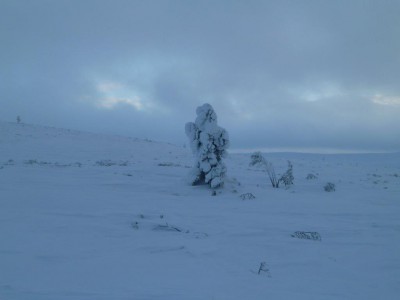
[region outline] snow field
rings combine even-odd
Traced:
[[[400,293],[400,154],[328,155],[282,153],[265,155],[273,164],[278,175],[286,170],[288,158],[293,162],[295,185],[289,189],[272,189],[265,172],[249,166],[250,154],[233,154],[226,159],[229,177],[225,187],[214,196],[207,186],[189,186],[184,183],[193,161],[189,150],[163,143],[20,124],[0,123],[0,299],[295,299],[397,299]],[[290,236],[297,231],[315,231],[321,235],[322,241],[300,239]],[[327,193],[322,189],[326,182],[336,183],[336,192]],[[256,199],[241,200],[242,193],[252,193]],[[269,272],[257,273],[262,262],[266,263]],[[308,173],[316,174],[316,179],[306,180]]]

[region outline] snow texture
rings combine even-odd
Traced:
[[[214,197],[207,186],[189,186],[183,183],[193,156],[186,149],[168,144],[129,138],[22,124],[0,122],[0,264],[0,300],[202,300],[206,299],[227,300],[293,299],[300,300],[398,300],[400,293],[400,154],[327,155],[284,153],[270,153],[267,158],[280,170],[286,170],[288,159],[294,164],[293,173],[297,183],[288,190],[272,188],[260,169],[248,168],[249,154],[230,154],[225,160],[230,175]],[[323,187],[326,182],[336,183],[338,189],[332,193],[325,192]],[[244,201],[238,195],[252,193],[256,198]],[[306,176],[311,173],[319,176],[307,181]]]
[[[217,125],[217,116],[214,110],[210,104],[204,104],[196,109],[197,119],[196,117],[195,123],[190,122],[185,125],[185,132],[189,139],[191,149],[195,157],[195,165],[189,175],[189,181],[191,185],[204,184],[209,184],[211,188],[215,188],[223,186],[227,168],[223,161],[227,154],[227,149],[229,146],[229,139],[227,131]]]

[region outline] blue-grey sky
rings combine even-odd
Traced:
[[[186,142],[184,123],[195,119],[195,108],[205,102],[212,104],[219,118],[219,124],[229,131],[232,147],[237,149],[272,148],[296,149],[313,148],[400,151],[400,1],[310,1],[228,1],[108,0],[32,1],[0,0],[0,120],[13,122],[18,114],[24,122],[99,132],[112,133],[172,142],[181,145]]]

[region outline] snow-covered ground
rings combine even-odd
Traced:
[[[191,187],[185,184],[185,177],[191,165],[191,151],[169,144],[36,126],[0,122],[0,299],[52,299],[172,299],[308,299],[400,299],[400,154],[328,155],[281,153],[264,155],[274,165],[278,174],[286,170],[286,160],[292,160],[296,185],[289,189],[272,189],[265,172],[249,166],[250,154],[233,154],[227,160],[229,182],[215,197],[206,186]],[[292,237],[296,231],[318,232],[322,241]],[[336,192],[325,192],[323,188],[328,181],[336,184]],[[257,198],[242,200],[239,195],[250,192]],[[309,173],[316,175],[316,179],[305,179]],[[265,265],[258,274],[262,261]]]

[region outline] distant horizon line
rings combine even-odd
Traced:
[[[244,154],[256,152],[269,153],[288,153],[311,154],[395,154],[400,153],[400,151],[379,150],[363,149],[349,149],[326,147],[268,147],[266,148],[242,148],[230,149],[229,152],[233,154]]]
[[[346,148],[323,147],[255,147],[253,148],[236,148],[228,149],[228,152],[234,154],[244,154],[256,152],[269,153],[288,153],[311,154],[396,154],[400,154],[400,150],[386,150],[356,149],[352,148],[344,149]],[[84,129],[70,128],[60,127],[52,125],[48,125],[33,123],[20,122],[5,120],[0,120],[0,122],[23,125],[45,127],[49,128],[83,132],[84,133],[98,134],[119,136],[122,137],[139,139],[144,140],[150,140],[156,142],[165,143],[181,147],[177,144],[173,142],[167,141],[158,140],[150,138],[140,138],[125,134],[103,132],[86,130]]]

